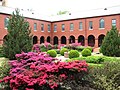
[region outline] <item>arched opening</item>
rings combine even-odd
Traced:
[[[44,43],[44,36],[41,36],[40,39],[40,44],[43,43]]]
[[[66,44],[66,38],[67,37],[63,36],[61,38],[61,44]]]
[[[93,35],[89,35],[88,38],[88,46],[94,47],[95,43],[95,37]]]
[[[78,43],[81,43],[82,46],[86,45],[85,44],[85,40],[83,35],[80,35],[78,38]]]
[[[100,47],[105,36],[105,35],[102,34],[98,36],[98,47]]]
[[[53,42],[54,46],[56,44],[58,44],[58,37],[56,35],[54,38],[54,44]]]
[[[47,42],[50,43],[50,36],[47,37]]]
[[[37,44],[38,43],[38,39],[37,36],[34,36],[33,39],[33,44]]]
[[[70,36],[69,40],[69,44],[74,43],[75,43],[75,37],[74,36]]]

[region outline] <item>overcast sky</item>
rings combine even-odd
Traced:
[[[39,12],[40,13],[46,15],[52,15],[52,14],[54,15],[61,10],[62,11],[66,11],[64,10],[68,11],[73,12],[78,12],[86,10],[96,9],[99,8],[103,8],[107,7],[112,6],[120,5],[120,0],[8,0],[8,6],[16,8],[31,9],[32,9]]]

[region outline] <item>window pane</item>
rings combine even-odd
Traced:
[[[50,32],[50,24],[48,24],[48,32]]]
[[[82,22],[80,22],[79,25],[79,29],[83,29],[82,26]]]
[[[70,25],[70,30],[73,30],[74,28],[74,26],[72,22]]]
[[[44,31],[44,24],[41,24],[41,31]]]
[[[37,25],[38,24],[34,23],[34,30],[37,30]]]
[[[54,32],[58,31],[57,30],[57,25],[54,25]]]
[[[4,27],[7,28],[9,20],[8,16],[6,19],[5,17],[4,23]]]
[[[62,25],[62,31],[66,30],[65,29],[65,25],[63,23]]]
[[[99,25],[100,24],[99,26],[100,28],[104,28],[104,19],[100,19]]]
[[[116,26],[116,19],[112,19],[112,26]]]
[[[91,20],[89,23],[89,29],[93,29],[93,22]]]

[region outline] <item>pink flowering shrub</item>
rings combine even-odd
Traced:
[[[81,61],[67,62],[62,62],[58,61],[56,62],[57,59],[50,57],[46,54],[44,53],[40,53],[28,52],[30,53],[26,53],[16,54],[16,57],[18,60],[11,61],[9,62],[11,66],[10,73],[9,71],[9,76],[4,77],[0,82],[9,83],[10,88],[13,90],[50,90],[54,89],[56,90],[61,84],[59,83],[62,83],[69,78],[69,79],[73,80],[78,80],[78,78],[77,73],[81,74],[80,80],[82,80],[82,79],[84,75],[87,71],[87,66],[88,66],[85,61]]]

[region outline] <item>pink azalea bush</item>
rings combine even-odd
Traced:
[[[67,62],[63,62],[57,61],[57,59],[50,57],[47,54],[43,53],[35,53],[33,52],[25,53],[24,52],[20,54],[16,54],[16,58],[19,60],[10,61],[11,68],[8,76],[4,77],[2,81],[1,79],[0,82],[9,83],[10,88],[13,90],[48,90],[57,89],[63,81],[69,78],[73,79],[77,79],[78,77],[74,76],[78,73],[81,73],[81,76],[82,74],[87,72],[87,66],[88,66],[85,61],[81,61]],[[81,78],[81,81],[82,79],[83,75]]]

